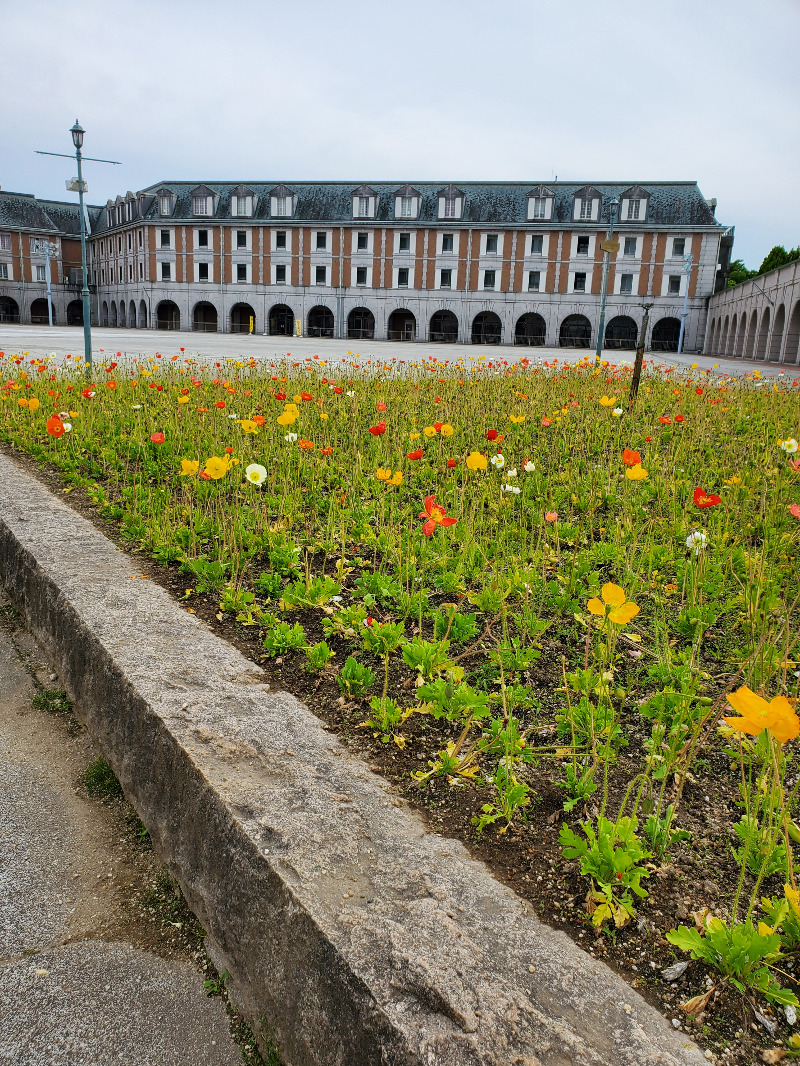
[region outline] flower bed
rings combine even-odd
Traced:
[[[16,356],[0,358],[0,435],[58,473],[68,492],[90,497],[99,515],[116,523],[120,541],[153,557],[162,580],[195,612],[233,638],[422,805],[434,826],[463,838],[547,918],[614,963],[726,1061],[752,1061],[760,1040],[786,1054],[795,999],[794,954],[800,947],[800,909],[793,859],[797,779],[793,756],[798,726],[798,547],[800,539],[799,379],[769,383],[650,368],[632,405],[626,368],[591,363],[502,366],[485,360],[379,367],[356,358],[344,366],[226,362],[206,369],[184,355],[98,368],[91,383],[80,372]]]

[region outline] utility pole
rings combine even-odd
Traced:
[[[636,351],[634,371],[629,396],[629,406],[633,406],[637,396],[643,363],[647,332],[649,321],[649,313],[654,303],[643,303],[644,311],[644,315]]]
[[[88,190],[82,178],[82,163],[83,157],[81,151],[85,132],[77,120],[70,130],[74,146],[78,173],[77,178],[66,182],[68,191],[77,191],[79,195],[80,229],[82,273],[82,295],[85,370],[87,377],[91,375],[92,365],[90,295],[88,285],[88,280],[84,194]],[[62,153],[56,153],[36,150],[36,154],[41,154],[69,158],[73,156]],[[122,165],[117,161],[84,157],[89,161],[108,163],[112,165]]]
[[[45,270],[46,290],[48,309],[48,323],[51,328],[53,325],[53,315],[51,281],[51,259],[56,257],[58,250],[57,246],[53,243],[46,239],[38,242],[40,253],[44,255],[45,259]]]
[[[619,201],[614,197],[610,202],[609,223],[606,239],[600,243],[604,254],[603,259],[601,294],[601,304],[596,349],[596,366],[599,367],[601,363],[601,356],[604,340],[605,314],[610,256],[611,252],[617,252],[620,246],[618,241],[613,241],[613,233],[616,216],[616,211]]]
[[[685,332],[685,324],[688,313],[688,298],[690,278],[693,265],[693,258],[691,254],[686,254],[684,258],[686,279],[682,311],[680,318],[680,330],[677,350],[677,354],[680,355],[683,349],[683,344]]]

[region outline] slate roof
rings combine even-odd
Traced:
[[[0,229],[14,229],[68,236],[80,236],[80,220],[78,203],[63,202],[38,199],[31,194],[26,194],[0,191]],[[102,209],[98,207],[88,207],[91,228],[94,229],[98,217]]]
[[[447,219],[447,226],[481,225],[568,226],[573,224],[574,196],[583,189],[597,189],[605,201],[621,195],[632,186],[629,181],[616,183],[552,182],[546,187],[554,198],[552,217],[545,221],[528,221],[528,196],[538,188],[535,182],[463,182],[457,188],[464,199],[461,219]],[[251,221],[270,221],[270,195],[294,195],[296,203],[291,219],[281,218],[282,223],[348,224],[353,222],[352,198],[358,182],[249,182],[245,183],[258,200]],[[695,182],[638,182],[648,195],[647,218],[635,221],[638,228],[683,227],[722,228]],[[165,181],[153,184],[139,194],[145,210],[137,222],[161,219],[155,194],[164,189],[172,191],[176,201],[170,219],[193,221],[191,195],[198,183]],[[376,212],[372,218],[358,220],[359,224],[370,225],[408,220],[394,219],[395,197],[402,182],[371,182],[367,187],[377,196]],[[420,211],[414,223],[440,225],[438,199],[442,189],[442,182],[418,182],[413,185],[421,198]],[[210,182],[203,183],[217,198],[214,220],[241,222],[240,218],[231,215],[231,195],[242,182]],[[108,229],[105,211],[91,229],[95,235]],[[596,223],[581,223],[583,227],[604,226],[608,215],[605,209]]]

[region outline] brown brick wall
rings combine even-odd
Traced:
[[[416,256],[414,274],[414,286],[417,290],[423,288],[423,278],[425,262],[424,258],[425,238],[426,231],[421,229],[417,230],[416,247]]]
[[[558,287],[557,292],[566,294],[568,287],[569,263],[571,247],[571,231],[563,231],[560,236],[560,255],[561,261],[559,274]]]
[[[425,287],[430,290],[435,288],[436,252],[436,230],[428,230],[428,244],[426,270]]]
[[[702,245],[703,238],[701,234],[695,234],[692,239],[691,253],[693,258],[693,268],[690,276],[688,293],[690,297],[694,296],[696,291]]]
[[[341,250],[341,238],[340,231],[337,227],[332,234],[332,243],[331,286],[336,287],[341,284],[340,275],[340,266],[339,257]]]
[[[472,257],[470,266],[468,286],[469,290],[474,291],[478,290],[479,268],[480,242],[480,231],[469,231],[469,253]],[[464,232],[464,240],[468,237]]]
[[[653,244],[653,233],[648,233],[644,235],[641,253],[641,263],[639,279],[638,294],[645,297],[648,293],[648,285],[652,258]]]
[[[385,233],[384,229],[375,229],[373,239],[373,259],[372,288],[382,287],[382,266],[383,244]]]
[[[149,280],[153,281],[157,280],[157,272],[155,251],[156,245],[156,240],[155,235],[156,231],[155,227],[147,227],[147,242],[149,253],[147,257]],[[107,281],[108,279],[109,261],[106,261]]]
[[[310,282],[310,254],[312,239],[312,230],[303,228],[299,230],[301,252],[300,254],[302,286],[309,286]]]
[[[664,263],[666,252],[666,247],[667,239],[666,234],[661,233],[657,235],[655,251],[655,261],[653,269],[652,280],[650,288],[650,295],[660,296],[661,292],[664,269]]]
[[[524,272],[523,265],[527,235],[525,231],[517,231],[516,238],[516,245],[515,264],[513,284],[513,291],[517,292],[521,292],[523,288],[524,278]]]
[[[594,260],[591,276],[591,294],[599,294],[601,290],[603,252],[600,246],[601,241],[605,239],[605,234],[597,233],[595,241]]]
[[[469,241],[469,231],[462,231],[459,235],[458,256],[456,286],[457,289],[462,291],[466,290],[467,284],[467,268]]]
[[[264,230],[260,227],[253,227],[251,231],[251,277],[254,284],[261,284],[261,260],[260,256],[261,244],[261,235]]]
[[[544,286],[540,286],[540,291],[551,292],[555,292],[557,269],[558,245],[559,234],[555,232],[550,232],[548,240],[548,259],[545,272]]]
[[[511,263],[513,235],[510,231],[499,234],[499,238],[498,242],[501,252],[502,259],[500,289],[505,292],[510,291],[511,281]]]
[[[342,284],[348,288],[351,284],[351,270],[352,238],[352,230],[349,228],[345,228],[344,233],[343,266],[343,275]]]

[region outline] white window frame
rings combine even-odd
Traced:
[[[363,265],[353,265],[351,268],[351,286],[361,288],[367,288],[371,286],[371,266]],[[364,281],[359,281],[358,276],[360,271],[364,271]]]
[[[290,231],[283,229],[274,229],[270,232],[272,233],[271,242],[271,251],[278,254],[290,254],[291,250]],[[277,241],[278,233],[283,233],[285,237],[285,244],[282,246],[278,246]]]
[[[209,201],[210,197],[206,195],[193,195],[192,200],[192,212],[195,217],[210,217],[212,212],[209,208]]]
[[[396,268],[395,288],[402,288],[407,289],[411,287],[411,268],[407,266]],[[405,283],[402,283],[400,275],[405,271],[406,279]]]
[[[632,198],[627,201],[626,221],[640,220],[641,198]]]
[[[685,294],[687,277],[684,271],[679,274],[669,274],[665,273],[663,277],[662,290],[662,295],[670,297],[681,297]],[[671,292],[669,286],[670,277],[677,277],[679,280],[678,292]]]
[[[443,257],[458,256],[459,252],[460,232],[444,231],[437,233],[437,245],[436,254]],[[443,245],[445,236],[452,238],[452,250],[444,250]]]
[[[411,196],[403,196],[399,198],[401,202],[401,208],[400,217],[405,218],[414,218],[414,203],[415,197]]]
[[[451,291],[457,287],[453,283],[452,275],[453,271],[453,267],[445,267],[437,270],[436,275],[436,288]],[[442,276],[446,272],[450,278],[450,283],[446,285],[442,283]]]
[[[683,259],[683,258],[686,253],[686,247],[688,239],[685,237],[672,237],[671,258]],[[681,251],[676,251],[675,246],[677,241],[683,241],[683,246]]]
[[[546,235],[540,234],[531,234],[531,239],[529,249],[529,255],[534,256],[544,256],[546,253]],[[541,247],[537,250],[534,249],[534,242],[538,242],[537,241],[541,243]]]
[[[598,217],[600,200],[596,196],[589,199],[582,197],[576,197],[574,204],[573,220],[578,221],[597,221]],[[585,207],[588,203],[589,207]]]
[[[243,197],[239,196],[231,197],[235,202],[235,210],[231,212],[234,217],[252,217],[252,197],[248,196]]]
[[[570,292],[585,294],[589,291],[591,284],[589,278],[589,271],[575,271],[570,273]],[[584,277],[584,284],[583,288],[577,288],[576,283],[578,275]],[[589,280],[589,288],[587,288],[587,280]]]
[[[161,260],[159,274],[158,282],[172,282],[175,280],[173,268],[174,264],[172,260]],[[164,277],[164,270],[165,266],[168,270],[169,277]],[[112,275],[112,283],[113,281],[113,273]]]
[[[11,264],[4,262],[0,262],[0,280],[12,280],[11,275]]]
[[[634,289],[633,290],[634,274],[626,272],[624,273],[620,273],[619,280],[619,295],[633,295]],[[626,288],[622,286],[626,278],[630,280],[630,287]]]
[[[480,272],[479,286],[481,290],[492,291],[499,291],[498,271],[493,267],[486,269],[481,269]],[[487,286],[487,275],[491,275],[492,279],[492,284]]]
[[[532,292],[541,292],[541,271],[537,270],[528,270],[528,280],[527,291]]]
[[[314,266],[315,275],[314,284],[321,286],[328,286],[328,270],[327,265],[315,263]],[[321,269],[323,272],[323,281],[318,280],[317,274]]]
[[[358,256],[372,256],[374,247],[374,232],[371,230],[353,230],[354,236],[351,250],[353,255]],[[366,248],[358,248],[358,237],[359,233],[366,233],[367,239]]]
[[[409,255],[413,254],[412,245],[412,233],[405,231],[401,231],[396,232],[396,245],[395,250],[397,254],[405,255]],[[408,237],[408,247],[404,249],[400,247],[401,239],[404,236]]]
[[[500,233],[486,233],[482,235],[482,255],[494,257],[502,255],[502,243],[504,235]],[[490,238],[494,238],[495,244],[494,250],[489,250],[489,242]]]
[[[7,233],[0,233],[0,251],[4,251],[11,252],[11,235]]]
[[[173,210],[173,198],[169,195],[161,195],[159,198],[159,215],[162,217],[167,217],[171,215]]]
[[[288,272],[288,268],[289,264],[279,263],[278,264],[272,263],[272,284],[277,285],[285,285],[290,283],[290,275]],[[283,280],[278,280],[277,273],[279,269],[283,269],[284,275]]]
[[[251,264],[246,261],[237,261],[233,264],[236,276],[233,283],[236,284],[251,284]],[[245,277],[242,279],[239,278],[239,268],[243,266],[245,270]]]
[[[552,209],[553,197],[542,197],[530,196],[528,204],[528,219],[537,221],[550,220],[552,213]]]
[[[622,252],[624,258],[638,258],[638,248],[639,238],[634,236],[623,236],[623,248]],[[632,241],[633,243],[633,251],[629,252],[626,250],[627,244]]]
[[[200,262],[195,261],[194,268],[195,277],[194,279],[196,283],[203,284],[212,283],[214,280],[214,266],[213,261],[206,261],[204,260]],[[206,279],[200,279],[200,267],[205,265],[208,269],[208,275]]]
[[[596,242],[597,238],[595,234],[576,233],[572,235],[570,251],[570,258],[575,259],[580,259],[583,263],[587,260],[592,261],[594,258],[596,250]],[[584,239],[588,239],[588,253],[578,253],[578,238]]]
[[[45,264],[36,264],[36,282],[39,283],[39,282],[43,283],[47,281],[46,274],[46,268]]]
[[[244,230],[235,230],[234,232],[236,235],[235,242],[232,240],[232,249],[234,253],[239,253],[252,250],[252,242],[251,231],[249,228]],[[245,245],[238,245],[238,235],[241,231],[245,234]]]
[[[463,197],[459,196],[451,197],[439,196],[439,204],[438,217],[441,219],[457,220],[461,218],[463,210]]]

